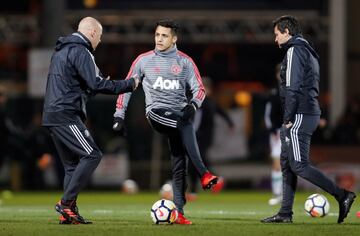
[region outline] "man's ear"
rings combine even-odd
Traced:
[[[288,28],[285,28],[285,33],[289,35],[290,35]]]
[[[174,45],[177,41],[177,36],[174,36],[172,40],[172,41]]]
[[[94,38],[96,34],[96,30],[94,29],[92,29],[90,34],[92,38]]]

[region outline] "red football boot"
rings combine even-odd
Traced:
[[[212,174],[209,171],[205,173],[201,178],[201,185],[203,189],[211,189],[213,185],[214,186],[217,183],[219,178],[216,176]]]
[[[221,177],[219,177],[218,180],[218,182],[212,187],[211,192],[215,194],[219,193],[224,187],[225,183],[223,178]]]
[[[59,224],[72,224],[72,221],[68,220],[62,215],[60,215],[59,220]]]
[[[178,217],[176,221],[175,220],[175,224],[190,225],[192,224],[192,222],[185,218],[183,214],[179,212],[178,213]]]
[[[92,224],[92,222],[88,221],[81,216],[79,214],[77,206],[75,201],[71,202],[70,205],[64,205],[60,200],[55,206],[55,210],[59,213],[60,213],[62,217],[60,217],[60,224]]]

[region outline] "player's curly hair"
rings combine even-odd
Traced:
[[[164,20],[159,20],[156,24],[156,25],[155,29],[156,28],[159,26],[165,27],[167,28],[171,28],[171,31],[173,35],[177,35],[178,32],[180,27],[178,23],[171,19],[162,19]]]
[[[278,18],[273,21],[273,25],[274,29],[277,25],[278,30],[282,33],[284,33],[286,28],[287,29],[289,30],[289,34],[293,36],[296,35],[301,34],[302,32],[301,27],[297,19],[294,17],[290,15],[285,15]]]

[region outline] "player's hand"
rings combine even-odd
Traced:
[[[122,135],[124,135],[125,137],[126,133],[125,124],[124,119],[123,119],[119,117],[114,117],[113,130],[119,132],[121,136]]]
[[[320,118],[319,123],[319,128],[321,128],[321,129],[326,127],[327,125],[327,120],[323,118]]]
[[[290,121],[287,123],[283,125],[288,129],[292,127],[293,125],[294,124]]]
[[[133,90],[135,90],[138,86],[140,82],[140,77],[136,74],[131,77],[134,81],[135,82],[134,85]]]
[[[182,119],[185,120],[190,120],[194,118],[197,107],[196,106],[194,103],[189,103],[191,104],[188,104],[181,110],[183,113]]]

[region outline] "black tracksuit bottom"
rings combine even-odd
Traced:
[[[309,158],[309,153],[311,138],[319,123],[320,116],[314,115],[296,114],[295,119],[291,128],[287,128],[282,126],[280,135],[281,137],[281,165],[283,176],[283,200],[279,213],[292,215],[292,210],[297,183],[297,175],[312,183],[332,195],[337,199],[341,199],[344,195],[344,190],[339,188],[332,180],[327,177],[319,170],[311,165]]]
[[[171,164],[173,188],[174,202],[178,210],[183,214],[183,208],[186,202],[185,193],[187,186],[186,180],[187,172],[187,156],[189,157],[196,169],[199,176],[202,176],[207,170],[200,155],[195,133],[192,123],[182,120],[180,112],[173,111],[159,108],[161,109],[153,109],[146,115],[152,127],[159,132],[167,136],[171,155]]]
[[[69,201],[76,200],[79,193],[86,185],[89,181],[92,174],[100,162],[102,155],[101,151],[100,151],[86,127],[82,122],[75,122],[70,124],[55,126],[48,126],[52,138],[63,165],[65,171],[64,182],[63,186],[64,190],[62,200],[67,202]]]

